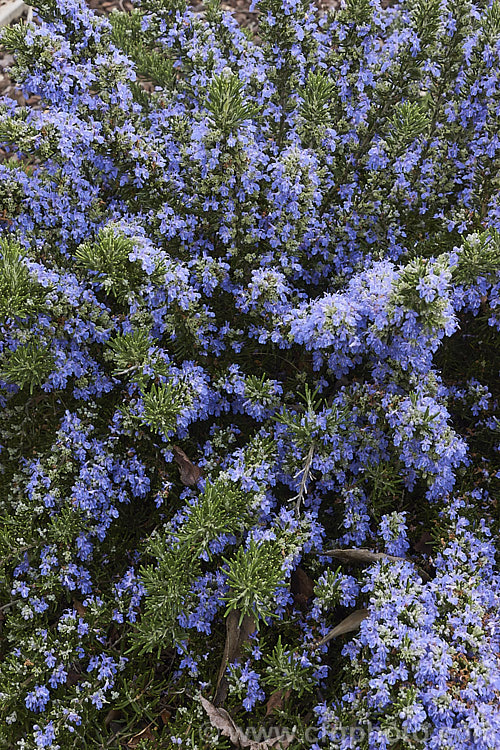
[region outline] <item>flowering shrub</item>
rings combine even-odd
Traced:
[[[370,0],[349,0],[340,10],[322,14],[301,0],[258,0],[259,35],[254,39],[211,0],[202,16],[187,11],[182,0],[144,0],[132,11],[99,18],[79,0],[37,0],[35,22],[4,29],[1,42],[16,56],[12,73],[23,90],[41,97],[41,108],[25,109],[6,99],[1,103],[0,141],[10,152],[0,169],[0,484],[0,649],[0,748],[212,748],[277,746],[271,730],[286,727],[281,745],[297,748],[498,748],[500,741],[500,581],[495,559],[498,525],[500,233],[500,6],[497,1],[412,0],[384,10]]]

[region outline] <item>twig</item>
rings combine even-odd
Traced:
[[[127,374],[132,372],[140,368],[143,365],[135,365],[119,371],[115,371],[111,374],[115,377]]]
[[[295,509],[295,513],[298,515],[300,511],[300,506],[303,499],[307,493],[307,482],[310,475],[310,469],[314,453],[314,442],[312,442],[307,455],[305,465],[302,471],[302,478],[301,480],[298,494],[291,499],[292,502],[296,500]]]

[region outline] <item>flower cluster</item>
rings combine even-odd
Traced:
[[[318,747],[386,749],[396,736],[403,747],[494,749],[500,744],[499,581],[495,558],[498,527],[500,232],[500,6],[497,0],[407,0],[383,9],[376,0],[349,0],[325,14],[305,0],[257,0],[255,36],[210,1],[201,15],[187,9],[183,0],[142,0],[131,10],[98,17],[82,0],[34,0],[35,21],[6,28],[0,38],[16,59],[11,73],[24,93],[41,97],[35,109],[0,101],[0,144],[8,157],[0,165],[0,684],[0,747],[9,750],[183,745],[202,750],[207,698],[242,724],[267,731],[276,719],[293,728],[296,748],[311,747],[311,729]]]
[[[500,679],[497,653],[499,579],[493,565],[495,552],[487,527],[472,531],[466,519],[461,518],[453,524],[435,560],[436,576],[425,584],[410,563],[378,563],[366,571],[362,588],[367,598],[370,614],[360,625],[360,632],[344,650],[350,661],[354,679],[352,685],[345,685],[343,719],[349,726],[372,724],[371,746],[388,747],[398,728],[408,747],[425,747],[493,748],[498,739],[499,721],[497,702]],[[316,708],[328,747],[352,748],[350,737],[342,736],[340,716],[324,703]]]

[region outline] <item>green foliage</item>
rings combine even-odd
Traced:
[[[373,13],[373,9],[370,0],[346,0],[341,12],[344,15],[347,22],[352,24],[357,27],[358,26],[368,25],[372,19]]]
[[[257,117],[258,108],[244,99],[243,92],[244,85],[235,73],[228,69],[213,78],[208,88],[208,97],[205,106],[212,115],[214,124],[226,138],[233,132],[246,120]]]
[[[415,258],[402,269],[399,279],[395,285],[392,300],[394,305],[399,306],[412,305],[411,309],[418,313],[420,322],[425,328],[430,329],[444,325],[445,315],[448,305],[447,300],[433,289],[426,295],[426,282],[428,277],[440,276],[442,280],[441,287],[444,292],[451,281],[448,258],[446,255],[442,255],[433,263],[424,258]]]
[[[0,377],[6,381],[17,385],[22,389],[28,386],[30,395],[33,394],[35,388],[42,384],[53,370],[54,366],[54,361],[48,346],[41,346],[38,341],[30,341],[28,344],[19,346],[15,351],[11,351],[4,357],[0,367]]]
[[[185,520],[174,529],[169,527],[153,533],[146,547],[146,551],[157,563],[142,567],[141,574],[148,591],[148,598],[142,622],[137,626],[133,640],[134,648],[149,651],[160,648],[172,638],[182,639],[182,629],[176,620],[181,613],[188,614],[191,608],[197,605],[191,589],[194,580],[200,575],[204,560],[212,560],[217,554],[211,547],[211,543],[226,535],[238,537],[243,530],[249,526],[250,516],[248,495],[222,474],[216,481],[206,483],[204,491],[190,507]]]
[[[258,544],[252,538],[246,549],[240,546],[234,556],[229,559],[223,558],[228,567],[228,579],[229,591],[226,597],[227,605],[226,614],[233,610],[240,612],[239,625],[245,616],[254,618],[258,628],[260,620],[274,616],[273,596],[278,585],[283,581],[284,575],[282,571],[279,546],[273,541],[263,541]]]
[[[330,109],[334,92],[336,88],[335,83],[324,74],[319,72],[310,72],[302,95],[303,101],[300,110],[302,116],[312,124],[327,124],[331,121],[330,114]]]
[[[14,163],[10,162],[9,167],[12,173],[5,177],[0,184],[0,225],[5,225],[10,226],[12,219],[19,211],[22,205],[24,197],[24,191],[22,186],[17,178],[16,171],[18,167]]]
[[[28,268],[23,261],[24,254],[20,245],[9,238],[0,238],[0,319],[11,317],[28,318],[41,311],[44,307],[48,291],[32,278]]]
[[[298,730],[291,747],[306,750],[306,728],[335,729],[360,690],[361,714],[388,728],[407,708],[433,705],[432,684],[415,691],[387,679],[392,702],[379,711],[373,690],[387,686],[368,670],[384,666],[367,656],[375,622],[383,649],[404,618],[420,643],[440,641],[439,621],[421,620],[399,606],[411,584],[438,606],[442,592],[433,579],[389,578],[398,562],[330,569],[329,547],[368,547],[408,558],[406,571],[417,570],[427,555],[417,538],[430,530],[433,556],[440,554],[445,515],[452,506],[458,521],[484,519],[496,534],[500,524],[491,466],[498,453],[498,348],[496,275],[500,267],[500,234],[485,227],[498,221],[498,155],[492,134],[498,129],[498,78],[490,63],[500,35],[500,3],[479,4],[481,20],[468,0],[413,0],[385,13],[370,0],[349,0],[320,18],[306,0],[259,0],[256,39],[225,18],[219,0],[208,0],[202,13],[183,16],[185,0],[141,0],[131,12],[115,12],[103,24],[81,4],[34,0],[48,24],[15,25],[0,34],[15,57],[14,78],[41,92],[42,104],[30,110],[0,105],[0,144],[8,147],[0,187],[0,378],[0,632],[0,715],[1,750],[43,747],[37,727],[56,732],[55,748],[228,748],[232,744],[209,725],[197,698],[216,694],[236,723],[285,721]],[[360,630],[319,649],[312,641],[368,600],[369,576],[380,582],[379,606]],[[489,631],[479,628],[487,658],[474,662],[488,675]],[[48,685],[47,708],[36,706],[33,690]],[[494,600],[487,588],[473,591],[469,601]],[[280,694],[272,716],[268,695]],[[398,645],[386,653],[399,659]]]
[[[326,406],[325,399],[318,396],[317,390],[313,391],[306,383],[304,394],[297,394],[303,403],[297,404],[293,410],[286,407],[282,408],[280,414],[275,417],[276,421],[286,426],[294,437],[297,447],[306,453],[317,442],[317,438],[324,435],[333,435],[338,431],[343,419],[344,411],[333,408],[327,409],[324,417],[319,421],[318,415]]]
[[[468,236],[463,243],[458,256],[458,261],[453,270],[453,279],[465,285],[472,284],[477,277],[493,278],[500,268],[500,233],[493,229],[480,233],[475,233]]]
[[[177,418],[181,412],[182,408],[189,402],[189,393],[186,385],[182,384],[176,385],[171,382],[153,383],[150,388],[143,396],[144,411],[140,421],[155,430],[160,430],[165,435],[174,430],[177,424]]]
[[[310,72],[305,86],[302,92],[302,103],[300,109],[300,113],[304,119],[304,123],[302,129],[304,140],[313,144],[317,144],[320,140],[325,128],[331,124],[333,120],[333,102],[336,89],[335,83],[324,74],[320,72]]]
[[[482,26],[483,32],[486,37],[495,38],[500,34],[500,2],[496,0],[483,11],[483,19]]]
[[[266,673],[263,679],[263,683],[275,690],[280,690],[284,692],[289,690],[301,697],[305,694],[314,691],[314,680],[312,674],[314,670],[314,666],[303,666],[299,657],[294,651],[287,649],[282,643],[280,635],[274,648],[268,655],[264,656],[264,661],[266,665]]]
[[[395,108],[394,115],[390,119],[388,125],[388,130],[389,134],[388,139],[390,144],[398,150],[403,151],[406,146],[415,138],[424,133],[429,123],[428,115],[419,102],[411,102],[407,101],[402,103]]]
[[[341,587],[341,565],[334,571],[328,569],[314,588],[314,595],[321,603],[322,609],[329,609],[333,610],[339,603],[342,594]]]
[[[146,550],[155,560],[155,564],[141,566],[141,577],[149,593],[143,616],[133,636],[133,648],[140,653],[156,651],[160,653],[163,647],[179,641],[182,637],[182,630],[177,621],[178,616],[188,608],[191,600],[191,587],[194,579],[200,574],[201,566],[199,558],[193,555],[192,549],[187,545],[171,544],[169,534],[166,538],[156,531],[149,539]]]
[[[135,247],[135,240],[122,234],[114,227],[109,226],[101,229],[94,242],[84,243],[77,248],[75,255],[76,261],[85,271],[90,272],[100,284],[103,289],[114,297],[120,302],[131,300],[133,295],[148,277],[139,259],[130,261],[130,256]],[[160,281],[163,269],[161,265],[157,265],[153,273],[149,278],[153,281]]]
[[[148,13],[158,14],[160,16],[171,15],[175,15],[177,12],[182,13],[186,10],[187,4],[184,0],[141,0],[141,9]]]
[[[224,477],[220,477],[214,482],[207,481],[203,494],[190,508],[188,518],[174,534],[181,545],[186,545],[194,551],[199,552],[210,559],[214,556],[210,549],[210,542],[223,535],[239,535],[247,525],[250,517],[248,505],[248,496],[237,487],[228,482]]]
[[[135,330],[135,331],[117,335],[114,339],[109,342],[110,355],[115,364],[115,368],[113,372],[115,376],[131,373],[142,368],[148,360],[148,354],[152,344],[151,336],[144,330]]]
[[[3,27],[0,31],[0,40],[3,47],[10,53],[15,53],[15,63],[11,71],[15,81],[21,82],[24,77],[24,72],[34,59],[40,68],[49,68],[52,56],[60,50],[60,42],[47,36],[41,37],[36,37],[28,43],[25,36],[33,26],[32,24],[15,24]],[[23,120],[29,114],[26,109],[21,116]],[[57,12],[57,3],[53,2],[54,11]],[[2,122],[2,129],[6,126]]]
[[[52,150],[50,145],[53,128],[49,125],[42,134],[32,123],[25,122],[27,109],[19,118],[7,117],[3,117],[0,123],[0,141],[4,143],[15,144],[25,154],[38,153],[42,156],[49,156]],[[11,167],[20,166],[11,163]]]
[[[404,484],[401,474],[401,467],[398,462],[393,460],[391,461],[381,461],[372,465],[366,465],[363,474],[373,506],[373,515],[378,518],[391,507],[395,501],[401,501],[404,496]]]
[[[410,9],[413,25],[421,39],[423,47],[431,44],[435,41],[441,22],[441,4],[440,0],[415,0],[411,5]]]
[[[173,61],[166,57],[164,52],[155,42],[155,31],[157,34],[157,28],[155,24],[144,33],[141,29],[141,24],[144,12],[142,9],[132,9],[132,12],[115,12],[110,15],[110,21],[112,25],[112,31],[111,38],[114,44],[121,49],[135,62],[137,73],[149,81],[153,81],[156,85],[167,89],[171,88],[175,80]],[[149,98],[145,95],[144,104]]]

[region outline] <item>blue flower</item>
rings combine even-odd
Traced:
[[[25,702],[26,707],[31,710],[38,713],[43,712],[50,698],[50,694],[47,688],[42,685],[36,685],[33,690],[26,695]]]

